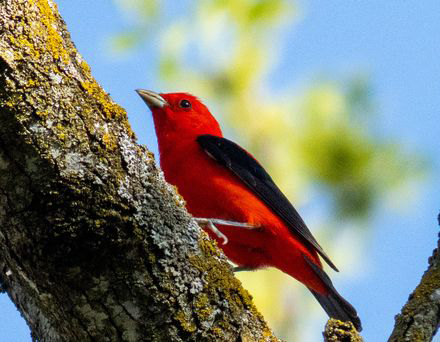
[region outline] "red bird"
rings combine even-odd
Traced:
[[[296,210],[276,185],[269,175],[253,156],[233,142],[224,138],[218,123],[204,104],[198,98],[186,93],[159,94],[146,90],[136,90],[152,111],[159,149],[161,167],[168,182],[176,186],[186,202],[188,211],[207,229],[208,234],[219,242],[228,258],[239,266],[235,270],[253,270],[270,266],[275,267],[303,283],[317,299],[329,316],[344,321],[351,321],[357,330],[361,331],[361,323],[356,311],[336,290],[327,274],[323,270],[319,256],[323,258],[330,267],[337,269],[315,239]]]

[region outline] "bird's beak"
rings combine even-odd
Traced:
[[[152,91],[141,89],[136,89],[136,91],[148,106],[150,109],[157,108],[162,108],[166,105],[168,105],[167,101],[161,96],[159,94]]]

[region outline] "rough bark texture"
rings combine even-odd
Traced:
[[[440,240],[438,240],[438,247],[433,251],[433,255],[428,260],[429,265],[427,270],[424,274],[420,283],[414,291],[409,297],[408,301],[402,309],[401,313],[395,316],[395,327],[389,339],[390,342],[417,341],[431,341],[438,329],[440,322],[440,258],[439,254]],[[440,226],[440,214],[438,220]]]
[[[275,340],[270,330],[254,307],[248,294],[234,277],[223,256],[194,223],[184,209],[182,200],[163,180],[151,154],[143,147],[137,145],[128,123],[125,111],[113,102],[91,76],[90,69],[75,48],[53,2],[46,0],[0,0],[0,284],[20,310],[31,328],[34,339],[42,341],[242,341]]]
[[[362,342],[363,340],[351,322],[344,322],[334,319],[329,319],[326,325],[325,330],[323,334],[325,342]]]

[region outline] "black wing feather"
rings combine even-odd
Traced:
[[[220,163],[229,169],[237,176],[253,191],[280,217],[287,223],[292,233],[300,236],[308,243],[313,246],[330,267],[337,271],[338,270],[315,239],[298,213],[286,197],[276,185],[272,179],[262,166],[248,153],[237,144],[227,139],[211,135],[202,135],[197,138],[197,141],[204,151]]]

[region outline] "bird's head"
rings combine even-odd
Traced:
[[[162,93],[160,94],[147,90],[138,89],[137,92],[148,106],[152,112],[157,136],[160,144],[162,140],[166,140],[190,138],[191,139],[203,134],[209,134],[221,136],[221,130],[218,123],[204,104],[199,99],[192,95],[187,93]]]

